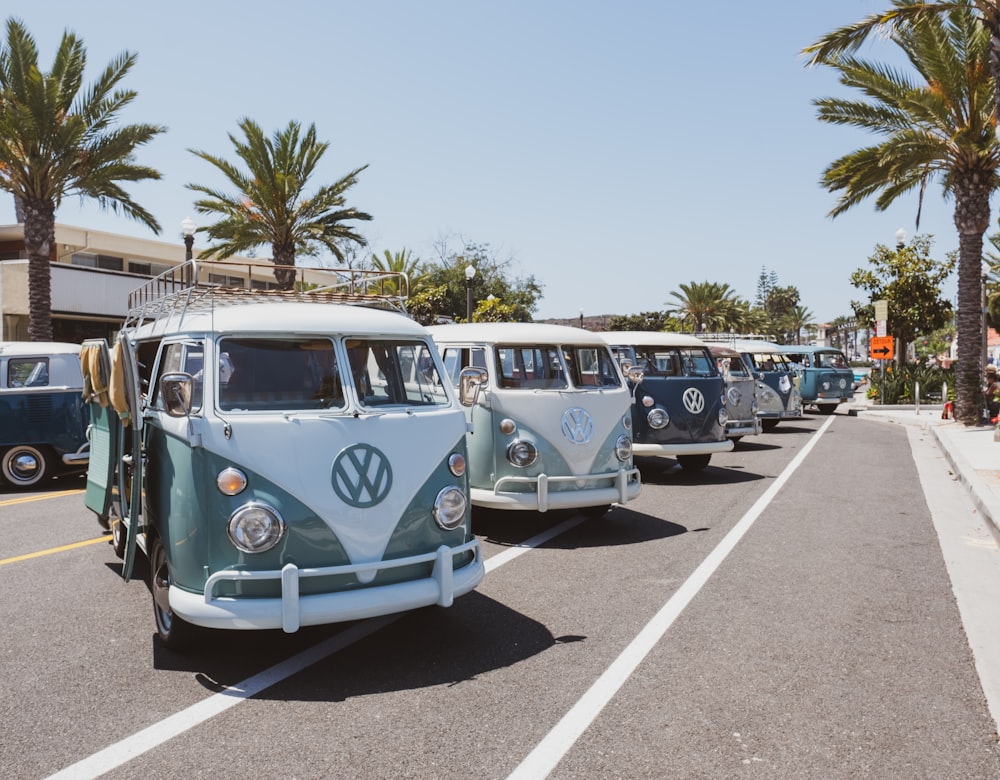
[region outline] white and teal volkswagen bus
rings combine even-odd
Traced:
[[[613,504],[625,504],[636,497],[641,489],[639,474],[632,461],[630,395],[608,347],[597,335],[581,329],[540,323],[476,323],[433,326],[428,329],[440,350],[451,385],[459,387],[471,427],[468,437],[471,500],[475,506],[496,509],[529,510],[576,509],[595,516],[603,515]]]
[[[385,276],[299,269],[298,292],[254,290],[249,285],[274,267],[238,264],[247,278],[246,288],[221,287],[211,279],[239,279],[240,269],[193,260],[151,281],[131,296],[129,318],[111,350],[103,340],[86,343],[82,362],[89,378],[93,423],[86,503],[99,517],[111,517],[114,549],[124,558],[124,576],[130,578],[136,547],[148,557],[156,628],[167,646],[184,646],[200,628],[296,630],[300,627],[370,617],[434,604],[446,606],[479,583],[485,573],[480,548],[471,530],[466,463],[466,418],[450,386],[442,381],[440,358],[424,328],[402,313],[377,307],[399,302],[399,296],[377,292]]]

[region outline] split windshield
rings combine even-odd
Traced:
[[[621,387],[621,379],[608,348],[592,346],[521,345],[517,346],[497,346],[495,352],[499,387],[506,389],[556,389],[602,387]]]
[[[332,340],[323,338],[227,338],[220,341],[219,407],[223,410],[272,410],[345,409],[351,395],[360,406],[377,407],[389,405],[436,405],[449,403],[429,349],[423,341],[352,338],[344,339],[348,361],[341,360]]]
[[[636,365],[643,369],[645,377],[672,377],[676,376],[697,377],[709,377],[718,375],[715,361],[705,348],[687,348],[634,346]]]

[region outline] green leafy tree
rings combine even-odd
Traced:
[[[160,126],[145,124],[119,124],[119,112],[131,103],[138,93],[119,86],[136,61],[136,56],[125,51],[109,63],[93,84],[83,90],[83,79],[87,58],[83,42],[70,32],[63,33],[51,70],[45,74],[39,68],[36,42],[20,21],[8,19],[6,44],[0,47],[0,188],[14,195],[19,219],[23,219],[25,250],[28,257],[29,337],[36,342],[52,340],[50,263],[55,247],[55,213],[64,197],[71,195],[95,199],[100,207],[133,218],[159,233],[159,222],[124,191],[122,183],[162,178],[158,170],[134,164],[135,151],[166,129]]]
[[[874,308],[871,301],[886,300],[889,308],[888,331],[896,341],[896,350],[900,363],[908,345],[922,334],[929,334],[943,327],[950,322],[953,314],[951,302],[942,296],[940,288],[954,270],[954,257],[940,263],[930,257],[931,240],[926,236],[917,236],[901,249],[890,249],[882,245],[876,246],[875,253],[868,258],[870,267],[856,270],[851,275],[852,285],[869,293],[865,302],[852,301],[856,319],[869,327],[874,327]]]
[[[981,265],[983,238],[990,220],[990,196],[997,186],[998,152],[995,129],[998,102],[997,57],[991,58],[991,42],[1000,44],[1000,16],[996,2],[915,3],[910,0],[894,0],[891,11],[869,17],[860,23],[834,31],[805,50],[813,63],[830,66],[839,72],[841,84],[864,93],[868,100],[823,99],[816,101],[821,121],[858,128],[885,137],[881,143],[854,151],[838,159],[823,172],[823,185],[841,195],[831,215],[837,216],[863,200],[876,195],[876,207],[882,211],[903,194],[916,190],[922,195],[929,181],[939,177],[947,194],[955,200],[954,219],[959,236],[956,419],[970,425],[978,421],[980,404],[981,296]],[[903,50],[917,78],[885,65],[869,62],[851,54],[876,31]]]
[[[830,190],[843,192],[831,215],[836,216],[867,197],[877,194],[876,207],[883,210],[902,194],[917,188],[921,193],[929,180],[940,176],[947,192],[955,199],[955,220],[960,239],[959,273],[958,360],[956,419],[972,424],[978,419],[979,393],[979,353],[982,333],[979,296],[982,241],[989,219],[989,196],[997,185],[998,150],[993,119],[995,100],[988,62],[989,36],[967,2],[946,14],[929,16],[917,24],[894,28],[889,36],[905,53],[924,85],[897,71],[845,55],[821,61],[840,72],[842,84],[862,90],[871,101],[818,100],[820,120],[859,127],[885,136],[883,143],[862,149],[840,158],[824,172],[824,183]]]
[[[428,294],[418,293],[416,302],[411,298],[407,309],[421,312],[419,320],[432,322],[442,319],[461,321],[467,320],[467,289],[466,268],[471,265],[476,271],[472,281],[473,304],[473,320],[482,302],[491,296],[498,302],[487,307],[492,317],[503,311],[511,312],[516,321],[522,321],[525,316],[530,320],[542,295],[542,287],[533,276],[515,277],[510,274],[511,259],[502,260],[497,257],[489,245],[464,242],[460,250],[452,250],[446,241],[438,245],[439,261],[425,264],[423,282]]]
[[[614,315],[608,319],[606,327],[608,331],[649,331],[653,332],[676,331],[682,327],[682,323],[663,312],[644,312],[636,315]]]
[[[188,149],[193,154],[214,166],[235,189],[229,192],[198,184],[187,184],[188,188],[207,196],[195,202],[197,213],[220,217],[213,225],[197,228],[213,242],[202,254],[221,259],[255,251],[257,247],[270,245],[277,283],[281,289],[291,289],[295,279],[294,267],[297,256],[316,255],[323,247],[341,262],[345,262],[344,244],[366,245],[366,241],[349,222],[372,220],[370,215],[346,205],[346,192],[357,183],[358,176],[367,166],[357,168],[332,184],[321,186],[309,195],[306,188],[329,144],[317,140],[315,126],[311,124],[303,136],[299,122],[291,121],[287,127],[267,138],[255,121],[245,117],[239,124],[244,141],[229,133],[229,138],[245,170],[222,158],[201,150]]]

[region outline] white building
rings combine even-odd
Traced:
[[[56,224],[55,229],[56,244],[51,259],[51,304],[54,341],[81,343],[85,338],[100,337],[112,339],[126,314],[129,294],[149,279],[186,260],[186,248],[182,239],[175,243],[144,239]],[[23,341],[29,339],[28,262],[24,246],[24,224],[0,226],[0,341]],[[243,279],[218,278],[213,280],[223,284],[236,282],[243,286]],[[271,285],[260,280],[253,285]],[[238,262],[247,258],[233,258]]]

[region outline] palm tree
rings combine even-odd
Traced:
[[[861,90],[869,100],[817,99],[820,121],[857,127],[885,137],[881,143],[851,152],[832,163],[823,173],[823,183],[830,191],[842,193],[830,215],[836,217],[870,196],[877,195],[876,207],[882,211],[900,196],[915,189],[922,194],[929,180],[939,176],[947,194],[955,199],[954,220],[959,234],[958,327],[958,363],[955,418],[969,425],[977,422],[980,403],[979,368],[982,332],[981,322],[980,279],[983,238],[990,221],[990,196],[1000,182],[997,175],[1000,160],[995,129],[995,87],[990,68],[990,35],[968,1],[949,4],[948,13],[924,16],[918,23],[893,27],[888,37],[901,48],[924,83],[915,83],[901,71],[839,52],[816,60],[839,71],[841,84]],[[915,4],[909,0],[895,0],[894,6],[909,7]]]
[[[785,324],[788,331],[794,333],[796,345],[801,344],[801,333],[803,329],[813,325],[813,315],[810,310],[802,306],[795,306],[786,316]]]
[[[366,240],[345,223],[354,220],[372,220],[371,215],[345,205],[345,192],[356,184],[358,175],[367,165],[355,169],[331,185],[322,186],[309,196],[304,189],[330,144],[317,141],[315,126],[311,125],[300,138],[300,123],[291,120],[286,130],[275,132],[271,139],[266,138],[258,125],[248,117],[238,123],[246,141],[229,136],[238,157],[246,166],[246,173],[226,160],[201,150],[189,149],[192,153],[215,166],[236,189],[232,194],[203,185],[187,184],[188,188],[208,196],[195,202],[197,213],[219,215],[220,219],[212,225],[198,229],[215,242],[203,254],[223,259],[266,245],[271,247],[276,279],[281,289],[291,289],[295,279],[294,267],[296,255],[316,255],[320,246],[329,250],[341,263],[345,262],[344,241],[365,247]]]
[[[158,170],[134,164],[134,151],[166,129],[159,126],[143,124],[119,125],[117,114],[136,97],[136,92],[117,87],[136,61],[136,56],[125,51],[112,61],[89,88],[81,90],[87,55],[82,41],[69,32],[63,34],[50,73],[40,72],[36,42],[18,19],[7,20],[6,46],[0,46],[0,188],[13,194],[20,219],[23,215],[25,251],[28,257],[29,338],[34,341],[52,340],[50,263],[55,246],[55,213],[64,197],[71,194],[96,199],[99,206],[140,221],[159,234],[160,226],[151,214],[130,198],[120,183],[162,178]]]
[[[418,258],[414,258],[411,251],[404,248],[401,252],[392,253],[385,249],[381,257],[373,253],[371,260],[373,269],[385,273],[396,273],[405,274],[408,282],[408,290],[402,291],[409,295],[417,292],[425,275],[420,270],[421,262]],[[388,280],[385,289],[387,293],[399,293],[393,280]]]
[[[666,313],[674,316],[691,326],[692,331],[710,331],[728,328],[736,319],[739,313],[735,291],[725,283],[706,282],[702,283],[679,284],[681,292],[673,291],[669,294],[677,299],[678,303],[672,306],[668,300]]]

